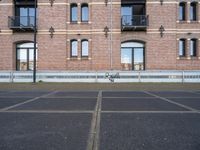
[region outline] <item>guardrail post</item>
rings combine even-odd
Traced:
[[[184,80],[185,76],[184,78],[185,74],[183,70],[182,72],[182,83],[184,83]]]
[[[98,80],[98,74],[96,70],[96,72],[95,75],[96,73],[95,79],[96,84]]]
[[[139,70],[138,74],[139,84],[141,81],[141,74]]]

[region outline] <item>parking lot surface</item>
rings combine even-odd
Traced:
[[[32,90],[30,91],[0,90],[0,150],[200,150],[200,91],[196,90],[192,91],[176,90],[166,91],[126,91],[118,90],[114,91],[108,90],[93,90],[88,91],[62,90]]]

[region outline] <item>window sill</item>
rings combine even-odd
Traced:
[[[78,60],[78,57],[69,57],[71,58],[66,58],[69,60]]]
[[[190,57],[192,60],[196,60],[200,58],[196,56],[191,56]]]
[[[82,56],[81,59],[82,60],[91,60],[91,58],[86,56]]]
[[[70,24],[78,24],[78,22],[76,21],[71,21]]]
[[[191,24],[198,24],[200,22],[197,20],[193,21],[190,21]]]
[[[178,20],[177,23],[182,24],[184,24],[189,23],[185,20]]]

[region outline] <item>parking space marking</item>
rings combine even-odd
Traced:
[[[0,113],[48,113],[46,114],[51,113],[49,114],[54,113],[67,113],[71,114],[76,113],[74,114],[78,113],[79,114],[80,113],[81,114],[85,113],[83,114],[87,113],[91,113],[89,114],[93,113],[93,111],[81,110],[77,111],[75,110],[71,111],[57,110],[9,110],[5,111],[0,111]]]
[[[121,98],[128,99],[132,99],[130,98],[137,99],[135,98],[139,99],[143,99],[154,98],[152,97],[106,97],[108,96],[102,98],[104,98],[117,99]]]
[[[174,104],[178,106],[186,109],[191,111],[198,112],[200,111],[198,110],[193,108],[179,103],[172,101],[167,98],[162,97],[147,91],[144,91],[145,93],[160,99],[168,102],[172,104]]]
[[[97,103],[95,109],[95,113],[94,111],[93,116],[91,124],[90,134],[88,140],[87,150],[98,150],[99,146],[99,142],[100,130],[100,124],[101,112],[102,96],[102,91],[99,91],[97,99]]]
[[[104,97],[102,98],[106,98],[110,99],[108,98],[113,99],[119,99],[120,98],[129,99],[133,98],[134,99],[144,99],[155,98],[153,97]],[[186,98],[196,99],[199,97],[183,97]],[[182,97],[166,97],[169,98],[184,98]]]
[[[67,96],[65,97],[45,97],[42,99],[56,99],[56,98],[60,99],[64,99],[68,98],[66,99],[70,98],[75,99],[73,98],[83,99],[87,99],[85,98],[89,99],[93,99],[98,97],[81,97],[71,96]]]
[[[51,92],[47,94],[37,97],[27,100],[24,102],[20,103],[7,107],[6,107],[2,109],[0,109],[0,112],[3,112],[16,107],[20,106],[24,104],[29,103],[36,100],[40,98],[43,98],[52,94],[56,93],[58,91],[54,91],[52,92]]]
[[[127,112],[127,114],[131,113],[129,114],[134,113],[151,113],[149,114],[153,113],[157,113],[156,114],[158,113],[171,114],[187,114],[196,113],[200,113],[200,112],[194,111],[101,111],[101,113],[113,113],[126,114]]]

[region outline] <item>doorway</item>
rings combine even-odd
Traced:
[[[141,70],[145,70],[145,56],[144,58],[145,54],[144,45],[140,43],[132,42],[127,42],[129,43],[125,43],[121,44],[121,64],[122,70],[128,71],[133,70],[137,71]]]

